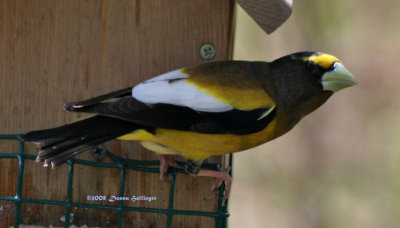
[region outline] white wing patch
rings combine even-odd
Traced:
[[[258,121],[269,115],[275,108],[275,105],[274,105],[265,112],[257,119]]]
[[[162,103],[188,107],[196,111],[213,112],[222,112],[232,110],[232,106],[223,103],[209,95],[199,90],[194,86],[184,81],[184,79],[189,77],[188,75],[181,72],[181,70],[175,70],[150,79],[132,88],[132,96],[136,99],[147,104],[153,104]]]
[[[148,80],[147,80],[140,84],[145,84],[150,82],[161,81],[170,80],[174,80],[187,78],[190,77],[186,74],[182,73],[180,69],[178,70],[176,70],[166,73],[160,75],[152,78]]]

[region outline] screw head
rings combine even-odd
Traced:
[[[214,45],[206,43],[208,44],[203,44],[200,49],[200,54],[202,58],[206,60],[210,60],[214,58],[216,55],[216,49]]]
[[[106,152],[106,148],[102,145],[98,145],[100,146],[97,146],[91,150],[91,153],[93,157],[97,159],[101,159],[105,157]]]

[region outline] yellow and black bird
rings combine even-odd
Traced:
[[[294,127],[303,117],[318,108],[336,91],[354,85],[355,80],[351,73],[345,68],[340,60],[331,55],[315,52],[300,52],[282,57],[272,62],[228,61],[214,62],[172,71],[150,79],[135,86],[106,94],[84,101],[67,103],[64,107],[66,111],[93,113],[92,117],[63,126],[51,129],[29,132],[23,137],[25,141],[38,143],[40,150],[37,159],[53,166],[59,165],[78,154],[105,142],[116,138],[122,140],[137,140],[146,148],[159,154],[161,164],[160,169],[162,178],[165,174],[169,165],[174,165],[174,162],[164,155],[181,155],[187,159],[186,172],[195,175],[212,176],[218,178],[212,189],[214,189],[224,181],[229,191],[230,177],[227,171],[216,171],[200,169],[201,164],[207,157],[237,152],[260,145],[284,134]]]

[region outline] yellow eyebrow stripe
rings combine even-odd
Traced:
[[[334,56],[327,54],[323,54],[319,55],[315,55],[308,57],[301,58],[305,61],[310,61],[314,63],[319,65],[325,69],[327,69],[335,62],[341,62],[339,59]]]

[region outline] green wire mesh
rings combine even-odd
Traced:
[[[220,228],[227,227],[227,218],[229,214],[227,210],[227,200],[223,200],[224,185],[220,186],[217,211],[213,212],[182,210],[177,210],[173,209],[176,175],[185,173],[182,169],[176,168],[170,168],[169,171],[171,175],[168,209],[141,207],[129,207],[123,205],[123,201],[119,201],[118,206],[87,203],[79,203],[71,201],[72,195],[72,186],[74,174],[74,165],[77,164],[91,166],[101,168],[115,168],[120,169],[121,174],[119,195],[124,196],[126,170],[131,170],[154,173],[159,173],[159,169],[145,166],[150,166],[159,165],[159,161],[144,161],[128,159],[119,157],[107,150],[105,155],[112,159],[113,163],[96,162],[79,159],[72,159],[68,161],[69,168],[68,172],[67,199],[63,201],[41,199],[23,198],[22,193],[24,166],[24,159],[35,160],[36,156],[24,153],[24,143],[22,139],[23,135],[13,134],[0,134],[0,140],[17,140],[19,143],[19,153],[4,153],[0,150],[0,159],[18,159],[19,164],[17,185],[15,197],[5,196],[0,196],[0,200],[10,201],[15,204],[14,221],[14,228],[19,227],[21,208],[22,203],[28,203],[54,205],[63,206],[65,209],[65,227],[69,227],[70,223],[70,214],[71,208],[93,208],[103,210],[112,210],[117,211],[117,227],[122,227],[123,221],[123,214],[128,211],[166,214],[167,218],[166,227],[170,228],[172,224],[173,215],[186,215],[211,217],[215,219],[215,227]],[[218,169],[221,164],[205,164],[205,168]],[[232,168],[232,155],[229,156],[229,163]],[[178,162],[178,166],[183,164]]]

